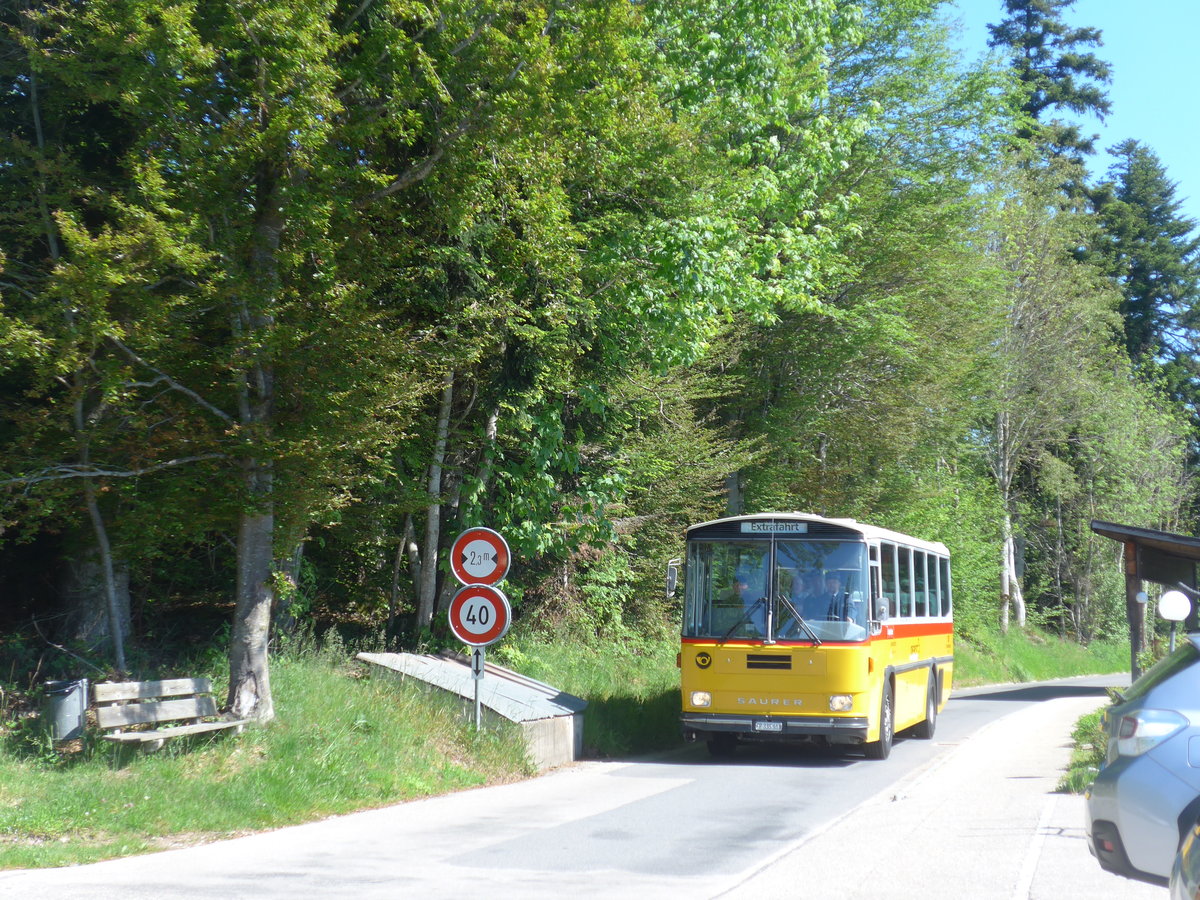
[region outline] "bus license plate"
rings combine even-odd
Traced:
[[[754,730],[758,732],[783,732],[783,722],[763,721],[754,722]]]

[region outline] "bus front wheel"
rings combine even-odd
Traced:
[[[880,714],[880,732],[878,741],[864,743],[865,754],[868,759],[881,760],[888,758],[892,747],[894,731],[894,701],[892,688],[890,683],[884,686]]]
[[[712,734],[707,741],[707,745],[710,755],[715,758],[728,758],[734,755],[738,739],[736,734],[724,732]]]

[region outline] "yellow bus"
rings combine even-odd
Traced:
[[[687,533],[681,654],[682,729],[689,740],[705,739],[714,756],[730,755],[740,740],[806,740],[861,746],[868,758],[886,759],[898,731],[930,739],[953,683],[953,609],[949,552],[945,546],[851,520],[796,513],[735,516],[691,526]]]

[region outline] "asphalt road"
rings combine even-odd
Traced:
[[[1166,898],[1166,890],[1104,874],[1088,853],[1082,837],[1082,800],[1052,793],[1069,754],[1069,731],[1079,715],[1104,703],[1103,685],[1114,679],[1086,679],[1060,683],[962,692],[949,701],[933,741],[898,740],[889,761],[872,762],[856,754],[770,746],[740,748],[733,760],[711,761],[701,745],[649,759],[626,762],[586,762],[526,782],[444,796],[198,847],[65,869],[0,872],[0,897],[177,898],[386,898],[414,896],[703,898],[707,897],[902,898]]]

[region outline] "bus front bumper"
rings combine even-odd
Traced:
[[[763,739],[797,738],[826,738],[835,743],[859,743],[865,741],[867,733],[867,719],[863,717],[779,716],[766,716],[723,714],[701,714],[684,713],[680,721],[685,738],[689,740],[704,739],[715,733],[730,733]]]

